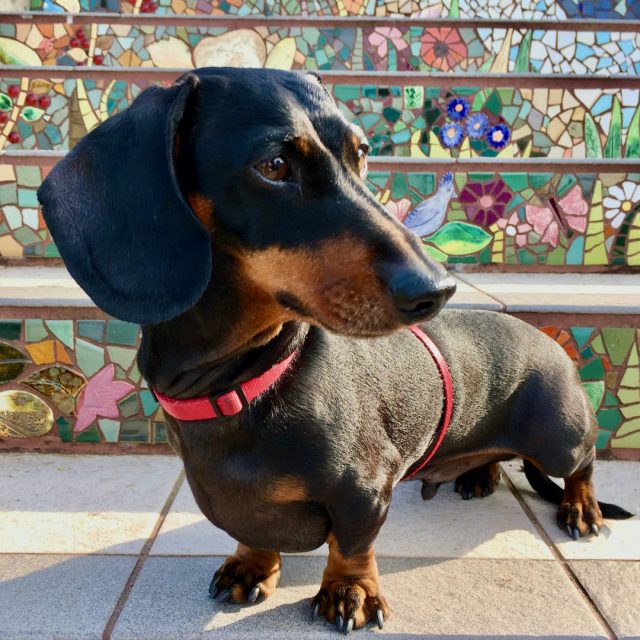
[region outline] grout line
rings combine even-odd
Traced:
[[[514,497],[517,501],[549,549],[554,558],[570,581],[582,597],[594,616],[602,626],[609,640],[618,640],[618,637],[605,616],[575,573],[567,560],[562,554],[542,525],[539,521],[531,508],[522,496],[513,482],[506,472],[502,469],[502,476]]]
[[[107,623],[101,636],[102,640],[109,640],[133,588],[142,570],[143,565],[146,560],[173,503],[183,483],[185,476],[184,470],[181,470],[177,479],[158,516],[156,523],[147,540],[143,546],[136,563]]]

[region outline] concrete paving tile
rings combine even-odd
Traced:
[[[550,561],[467,559],[459,560],[382,558],[379,562],[383,589],[392,609],[392,615],[382,632],[367,630],[357,631],[355,638],[382,636],[397,638],[435,637],[440,638],[513,638],[534,637],[557,638],[603,638],[603,632],[592,613],[557,563]],[[208,598],[207,589],[213,572],[222,558],[168,558],[152,557],[147,560],[113,633],[112,640],[179,639],[222,637],[227,639],[244,638],[337,638],[336,629],[324,621],[310,622],[310,599],[318,589],[324,563],[322,558],[286,557],[280,588],[268,601],[247,607],[215,603]]]
[[[608,520],[599,537],[592,536],[573,541],[557,526],[555,518],[556,507],[540,498],[530,487],[524,475],[520,470],[522,463],[513,461],[502,465],[544,528],[565,558],[570,559],[587,559],[640,560],[640,519],[637,515],[631,519],[622,521]],[[595,468],[595,483],[598,500],[618,504],[634,514],[640,514],[640,462],[624,461],[597,461]],[[557,481],[562,485],[562,480]]]
[[[464,501],[452,489],[452,484],[443,485],[434,499],[426,502],[420,498],[419,483],[414,482],[399,485],[395,488],[389,515],[376,541],[376,552],[382,556],[425,557],[469,557],[551,559],[552,555],[509,490],[502,483],[496,493],[488,498]],[[186,483],[182,487],[151,550],[151,555],[225,555],[235,551],[236,542],[223,531],[210,524],[200,512]],[[326,555],[326,545],[311,554]]]
[[[120,456],[25,454],[3,454],[0,463],[0,553],[138,553],[150,534],[160,512],[179,474],[181,466],[179,459],[171,456],[127,455]]]
[[[570,563],[573,570],[619,638],[628,638],[640,639],[640,609],[638,602],[640,591],[640,562],[618,561],[575,561]]]
[[[608,274],[492,273],[464,273],[457,276],[486,294],[503,303],[507,312],[524,312],[531,311],[542,312],[609,313],[636,314],[640,312],[640,283],[637,276],[630,274]]]
[[[99,639],[136,562],[136,557],[20,555],[0,555],[0,640],[84,639]]]

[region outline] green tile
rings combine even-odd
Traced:
[[[9,340],[16,340],[20,339],[21,335],[22,321],[20,320],[4,320],[0,322],[0,337]]]
[[[623,420],[623,417],[619,409],[601,409],[597,414],[598,423],[601,428],[614,431],[619,427]]]
[[[607,390],[604,405],[608,407],[612,406],[616,406],[618,405],[618,401],[614,394]]]
[[[32,207],[37,208],[39,204],[35,190],[18,188],[18,202],[21,207]]]
[[[73,321],[69,320],[47,320],[46,324],[55,336],[68,347],[72,349],[74,346]]]
[[[105,322],[96,320],[85,320],[77,322],[77,330],[79,336],[91,339],[97,342],[102,342],[104,339],[104,332]]]
[[[56,422],[59,437],[60,437],[63,442],[71,442],[73,438],[72,423],[63,417],[59,417]]]
[[[0,338],[4,338],[6,340],[19,340],[22,333],[22,320],[0,320]]]
[[[12,182],[4,185],[0,185],[0,204],[5,205],[18,203],[17,190],[16,183]]]
[[[31,229],[24,226],[14,231],[13,236],[21,245],[25,246],[35,244],[41,241],[40,237]]]
[[[126,371],[131,367],[136,357],[137,349],[113,346],[108,346],[107,348],[111,361],[121,366]]]
[[[147,390],[142,390],[139,395],[142,403],[143,411],[144,415],[148,417],[152,415],[157,409],[159,405],[152,395],[151,391]]]
[[[600,357],[592,361],[580,369],[580,376],[582,380],[602,379],[605,375],[605,371]]]
[[[52,243],[50,243],[45,247],[44,256],[44,257],[51,258],[59,258],[61,257],[59,251],[56,246]]]
[[[605,449],[611,437],[611,432],[605,431],[599,431],[596,442],[596,449]]]
[[[42,340],[48,336],[48,333],[42,320],[36,319],[27,319],[25,322],[25,332],[26,336],[25,338],[26,342],[37,342]]]
[[[528,185],[527,178],[526,174],[508,174],[501,174],[503,181],[514,191],[520,191],[521,189],[525,189]]]
[[[139,325],[118,320],[109,320],[107,327],[107,340],[109,343],[122,345],[137,346],[138,338]]]
[[[36,166],[16,166],[16,173],[17,181],[21,186],[34,187],[39,187],[42,181],[42,178],[40,168]]]
[[[636,330],[632,328],[602,328],[602,336],[612,363],[616,366],[622,365],[630,349],[635,340],[636,334]]]
[[[75,439],[76,442],[88,442],[97,443],[101,442],[100,434],[98,430],[97,426],[93,425],[77,435]]]
[[[122,424],[120,432],[120,442],[137,442],[146,443],[150,442],[150,429],[149,420],[125,420]]]
[[[105,364],[104,349],[77,338],[76,343],[76,355],[77,361],[83,373],[87,376],[91,376],[98,372]]]
[[[106,419],[100,419],[98,422],[101,431],[103,435],[106,442],[117,443],[118,441],[120,429],[120,422],[116,420]]]
[[[139,413],[140,409],[138,398],[138,394],[134,392],[119,402],[118,405],[120,410],[120,414],[125,418],[130,417]]]
[[[166,423],[162,422],[153,422],[154,439],[154,443],[168,443],[167,430]]]
[[[602,335],[598,335],[591,341],[591,346],[595,352],[603,356],[606,352],[603,339],[602,340]]]

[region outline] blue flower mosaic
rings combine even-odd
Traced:
[[[447,148],[454,148],[460,145],[464,137],[464,131],[461,125],[457,123],[447,123],[442,128],[440,132],[440,142]]]
[[[455,98],[450,100],[447,106],[447,112],[450,118],[457,121],[462,120],[468,115],[469,111],[469,105],[467,101],[462,98]]]
[[[505,147],[508,143],[511,137],[510,129],[505,124],[497,124],[489,129],[486,135],[487,142],[493,149],[499,150]]]
[[[489,118],[483,113],[474,113],[467,119],[466,126],[466,131],[468,136],[473,139],[480,139],[485,135],[489,127]]]

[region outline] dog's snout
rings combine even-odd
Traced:
[[[433,317],[444,305],[455,292],[456,288],[455,280],[447,275],[433,279],[426,277],[420,272],[409,270],[398,270],[388,282],[387,286],[397,312],[405,324],[412,324]]]

